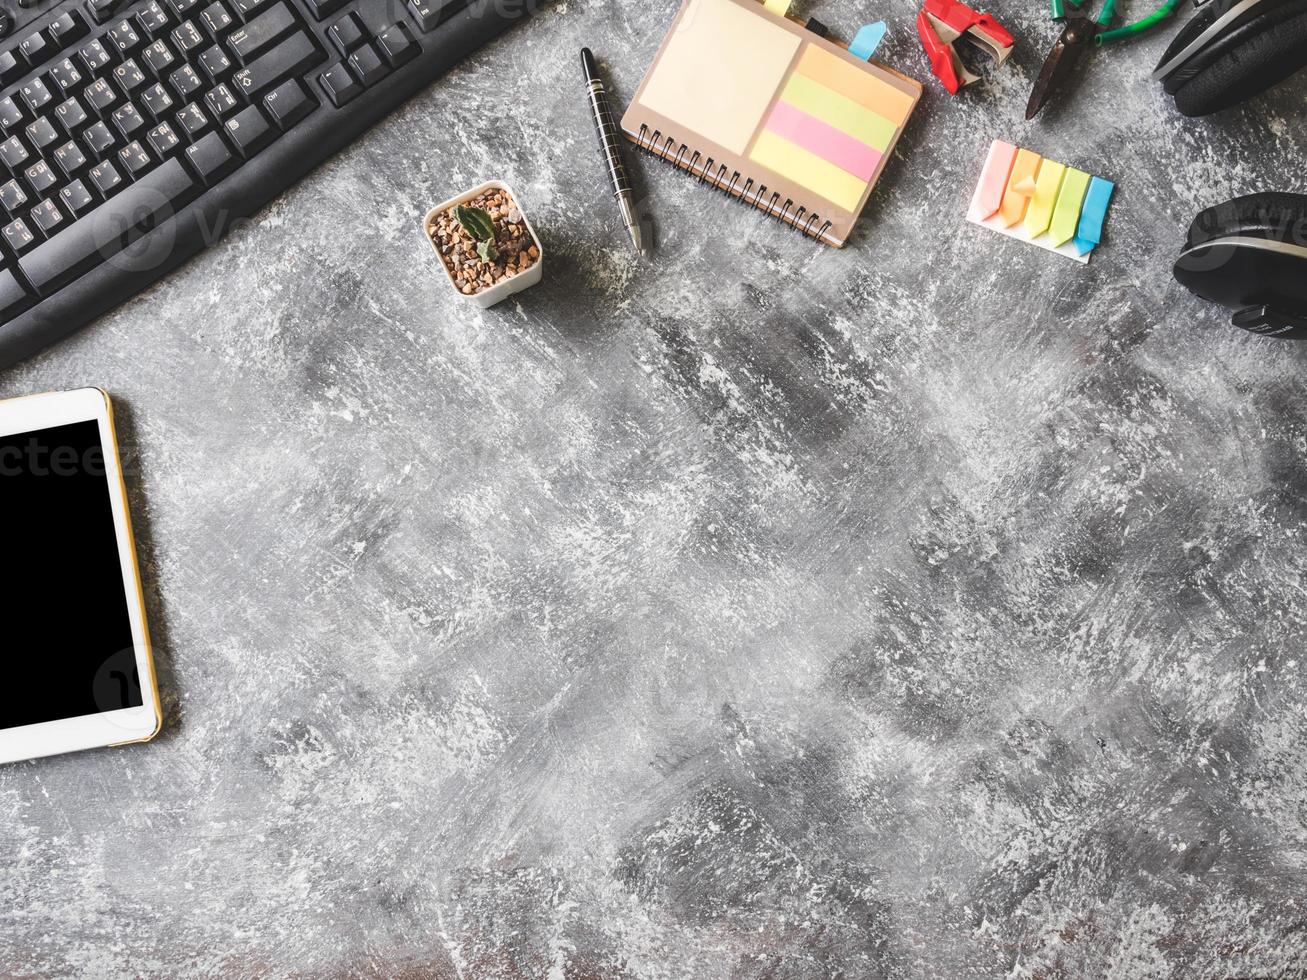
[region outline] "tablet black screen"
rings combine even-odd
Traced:
[[[4,550],[8,583],[0,592],[0,662],[5,666],[0,681],[0,729],[75,717],[143,705],[125,591],[98,422],[90,420],[0,438],[0,508],[6,540]]]

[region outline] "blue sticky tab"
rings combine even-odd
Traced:
[[[1079,225],[1073,244],[1077,252],[1082,256],[1087,254],[1100,243],[1109,203],[1114,193],[1115,183],[1096,176],[1091,179],[1082,208]]]
[[[869,60],[874,54],[887,32],[887,26],[883,21],[864,26],[860,29],[848,49],[853,55],[863,60]]]

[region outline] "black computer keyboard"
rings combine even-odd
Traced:
[[[11,25],[0,49],[0,365],[10,364],[70,333],[150,284],[220,237],[236,218],[248,216],[470,52],[531,12],[531,0],[69,0],[0,12],[0,25]]]

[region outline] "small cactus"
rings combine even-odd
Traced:
[[[487,262],[498,261],[499,253],[495,245],[495,231],[493,221],[489,213],[483,209],[459,205],[454,212],[454,217],[459,224],[477,243],[476,249],[480,260]]]

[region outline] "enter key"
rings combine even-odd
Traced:
[[[250,60],[296,28],[296,23],[292,12],[285,3],[279,3],[249,21],[229,36],[228,43],[233,53],[244,63]]]

